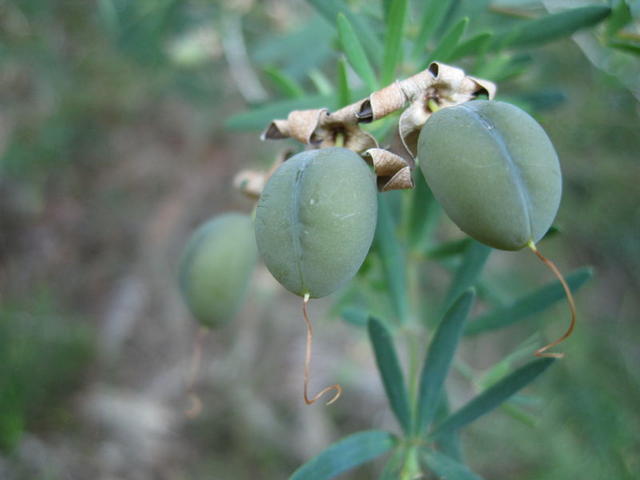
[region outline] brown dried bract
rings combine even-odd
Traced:
[[[404,108],[399,120],[399,135],[408,153],[414,158],[420,130],[434,110],[466,102],[480,95],[485,95],[490,99],[495,98],[496,86],[491,82],[466,75],[462,69],[435,62],[426,69],[406,79],[397,81],[352,104],[333,112],[325,108],[308,110],[296,110],[291,112],[286,119],[274,119],[260,137],[264,140],[271,139],[293,138],[316,149],[334,146],[343,146],[358,153],[364,152],[375,167],[375,157],[384,157],[386,162],[393,162],[388,155],[394,154],[378,148],[378,143],[372,135],[361,129],[359,124],[372,122]],[[382,191],[401,188],[412,188],[411,170],[406,161],[396,155],[405,163],[391,174],[377,172]],[[371,154],[372,151],[387,152]]]
[[[291,149],[287,149],[278,154],[274,162],[268,171],[249,170],[249,169],[240,171],[235,177],[233,183],[235,188],[239,190],[248,197],[254,200],[258,200],[262,192],[267,181],[279,166],[295,153]]]
[[[273,120],[262,134],[261,139],[274,139],[293,138],[305,144],[320,148],[336,146],[343,146],[351,150],[359,152],[378,145],[375,138],[370,134],[362,130],[358,125],[359,121],[357,115],[359,108],[359,104],[353,104],[331,113],[326,109],[300,110],[291,111],[286,120],[279,119]]]
[[[320,142],[314,134],[323,119],[329,114],[329,110],[325,108],[320,109],[302,110],[295,110],[290,112],[286,120],[282,119],[273,120],[261,135],[261,140],[272,139],[276,139],[293,138],[304,144],[319,144]]]
[[[410,189],[414,186],[410,167],[407,161],[402,157],[387,150],[379,148],[372,148],[363,153],[363,158],[372,166],[377,177],[378,187],[379,191],[386,191],[402,189]]]
[[[421,128],[433,112],[430,106],[430,102],[434,102],[440,108],[461,104],[480,95],[485,95],[490,99],[494,98],[496,91],[496,86],[491,82],[466,75],[462,69],[439,63],[434,62],[423,72],[409,79],[418,79],[412,84],[407,84],[405,89],[410,103],[409,107],[402,113],[399,122],[399,133],[405,147],[411,156],[415,156],[418,136]],[[432,78],[429,83],[427,73]]]

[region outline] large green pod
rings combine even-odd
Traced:
[[[322,297],[332,293],[353,277],[363,262],[372,243],[377,217],[377,192],[374,174],[356,153],[343,148],[324,148],[300,153],[289,159],[274,173],[265,186],[256,210],[255,228],[258,249],[268,268],[275,278],[287,289],[300,296]]]
[[[433,193],[448,215],[464,232],[481,242],[498,249],[517,250],[532,242],[537,243],[549,229],[559,207],[562,187],[561,173],[557,155],[550,140],[540,125],[529,115],[519,108],[504,102],[478,100],[440,110],[431,116],[422,129],[418,144],[418,156],[420,167]]]
[[[249,281],[257,259],[257,253],[252,219],[247,215],[236,213],[228,213],[213,218],[198,228],[193,234],[187,244],[181,260],[180,277],[180,288],[186,303],[194,317],[202,324],[208,327],[215,327],[230,320],[239,310],[245,298]]]

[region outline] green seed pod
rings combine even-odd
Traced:
[[[228,321],[238,312],[245,298],[251,274],[256,263],[257,253],[252,221],[249,216],[237,213],[228,213],[213,218],[198,228],[193,234],[187,244],[181,260],[180,277],[180,287],[183,297],[191,312],[198,322],[207,327],[215,327]]]
[[[557,212],[561,196],[561,173],[557,155],[550,140],[540,125],[523,110],[503,102],[478,100],[440,110],[431,116],[422,129],[418,143],[418,156],[420,167],[435,196],[450,218],[466,233],[477,240],[495,248],[506,250],[518,250],[532,242],[537,243],[548,230]]]
[[[307,294],[315,298],[328,295],[352,278],[363,263],[372,242],[377,218],[377,192],[374,175],[366,164],[355,152],[342,148],[327,148],[299,153],[285,162],[272,176],[266,184],[257,207],[255,225],[258,250],[271,273],[286,288],[301,297]]]

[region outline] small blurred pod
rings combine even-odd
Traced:
[[[193,315],[201,325],[212,328],[228,322],[235,316],[241,307],[246,295],[251,275],[256,264],[257,254],[253,222],[250,216],[238,213],[227,213],[212,218],[196,230],[189,240],[182,256],[179,277],[180,287],[184,300]]]

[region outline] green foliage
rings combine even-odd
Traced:
[[[474,291],[467,291],[461,295],[455,303],[448,310],[438,327],[430,344],[421,374],[417,405],[416,432],[422,433],[433,420],[442,397],[442,389],[452,361],[475,297]]]
[[[525,320],[535,314],[543,311],[565,298],[563,289],[559,281],[555,281],[544,286],[531,293],[518,298],[510,305],[498,308],[477,317],[465,330],[465,335],[471,336],[506,327],[515,323]],[[578,270],[567,276],[566,281],[573,292],[578,291],[593,275],[592,269],[586,267]]]
[[[267,67],[264,71],[267,76],[280,92],[285,97],[299,98],[304,96],[304,91],[295,79],[275,67]]]
[[[545,358],[531,362],[512,373],[469,402],[469,403],[437,425],[431,435],[435,437],[449,432],[458,430],[498,407],[510,397],[533,381],[549,367],[553,364],[555,360],[550,358]]]
[[[491,45],[496,48],[537,46],[572,34],[576,31],[597,24],[606,18],[612,12],[608,7],[600,6],[592,6],[573,9],[563,12],[520,23],[511,30],[497,35]]]
[[[341,12],[337,18],[337,26],[341,46],[347,58],[355,71],[365,83],[368,89],[372,91],[377,89],[377,82],[375,74],[364,49],[359,39],[349,21]]]
[[[383,431],[372,430],[353,434],[334,444],[294,472],[289,480],[328,480],[334,478],[342,473],[369,461],[392,449],[396,443],[395,437],[387,432]]]
[[[368,324],[369,335],[385,390],[390,402],[390,406],[397,418],[404,431],[409,432],[411,428],[411,414],[408,396],[401,367],[393,343],[393,337],[388,328],[378,320],[374,318],[370,318]]]
[[[405,24],[408,4],[408,0],[396,0],[392,2],[388,12],[388,17],[387,28],[384,45],[384,51],[381,75],[382,84],[385,85],[392,81],[397,68],[402,62]]]
[[[447,12],[455,5],[456,0],[428,0],[423,3],[423,8],[421,20],[419,26],[419,31],[414,45],[413,56],[418,60],[422,57],[428,42],[439,27],[443,25]]]
[[[25,431],[35,426],[55,425],[56,421],[64,420],[64,402],[78,385],[82,374],[90,358],[91,346],[89,331],[77,323],[59,315],[46,297],[31,299],[28,306],[22,303],[0,305],[0,450],[9,451],[16,445]]]
[[[449,29],[437,46],[430,54],[427,61],[422,64],[422,68],[426,68],[431,62],[436,60],[444,62],[449,61],[459,44],[469,23],[469,18],[465,17],[458,22]]]
[[[406,258],[402,247],[397,238],[395,225],[387,199],[382,195],[378,195],[378,219],[375,238],[375,249],[379,255],[387,285],[387,290],[394,312],[401,323],[406,322],[409,314],[409,308],[407,296],[406,277]]]
[[[470,471],[467,467],[453,459],[441,453],[434,451],[424,452],[424,459],[429,468],[443,479],[454,480],[482,480],[482,478]]]
[[[459,296],[467,289],[474,286],[492,250],[485,246],[474,241],[470,241],[464,250],[461,262],[456,270],[449,289],[445,297],[444,304],[444,309],[448,309]]]

